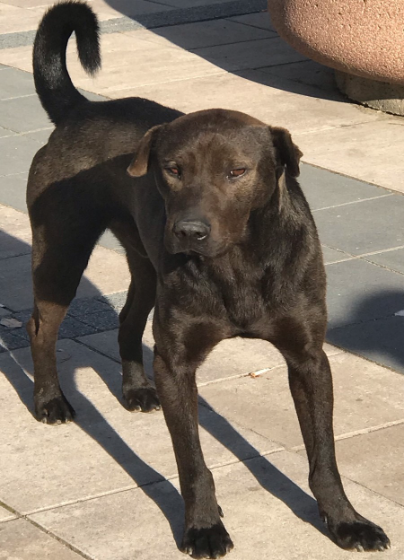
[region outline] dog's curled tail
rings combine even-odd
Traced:
[[[79,59],[86,72],[93,75],[101,66],[98,30],[99,32],[97,17],[87,4],[77,1],[69,1],[54,5],[45,14],[39,26],[35,39],[33,53],[33,66],[35,86],[42,105],[50,118],[56,125],[64,119],[72,108],[79,103],[85,102],[86,98],[80,94],[71,81],[66,64],[66,50],[68,41],[73,31],[75,32]]]

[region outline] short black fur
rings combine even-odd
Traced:
[[[123,395],[126,408],[148,412],[162,407],[173,442],[185,506],[185,530],[182,549],[196,558],[222,556],[232,548],[232,542],[223,524],[215,495],[213,478],[204,461],[198,434],[195,372],[212,348],[223,339],[238,336],[262,338],[274,344],[282,353],[288,365],[290,385],[308,455],[310,467],[310,486],[333,538],[343,549],[380,550],[390,546],[384,531],[359,515],[346,498],[336,464],[332,421],[333,391],[328,359],[322,348],[326,329],[325,275],[316,227],[298,182],[300,152],[285,129],[268,126],[240,112],[213,109],[187,115],[144,99],[136,98],[94,103],[87,100],[75,89],[66,70],[66,42],[75,30],[80,59],[86,70],[93,73],[100,65],[97,20],[90,8],[82,2],[67,2],[51,8],[41,22],[34,46],[34,77],[39,98],[56,127],[47,144],[36,154],[29,174],[27,199],[33,234],[34,311],[28,325],[35,371],[35,409],[38,420],[53,424],[72,420],[75,412],[60,389],[56,365],[55,348],[59,326],[75,293],[96,241],[105,229],[110,227],[125,248],[132,278],[126,303],[120,315],[119,345],[123,372]],[[146,320],[154,305],[153,330],[156,344],[154,367],[157,390],[148,381],[143,371],[142,338]]]

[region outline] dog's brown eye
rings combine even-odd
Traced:
[[[245,168],[237,168],[239,169],[234,169],[230,171],[229,176],[230,177],[239,177],[245,174],[246,170]]]
[[[171,167],[167,167],[165,168],[168,173],[174,176],[179,176],[180,174],[178,167],[173,166]]]

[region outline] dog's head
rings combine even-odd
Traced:
[[[209,258],[226,252],[230,247],[243,239],[251,212],[267,204],[277,188],[281,188],[285,170],[292,176],[298,176],[301,152],[292,142],[289,132],[285,129],[271,127],[253,118],[239,112],[216,109],[193,113],[182,116],[170,123],[154,127],[147,132],[139,144],[137,152],[128,169],[130,175],[136,177],[144,176],[148,171],[154,173],[159,190],[165,202],[166,211],[165,246],[170,253],[196,253]]]

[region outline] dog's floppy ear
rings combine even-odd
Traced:
[[[293,142],[289,131],[280,127],[270,127],[274,145],[276,149],[278,158],[280,165],[285,166],[287,171],[292,177],[296,177],[300,175],[299,165],[300,159],[303,154]]]
[[[141,139],[134,157],[127,170],[128,174],[133,177],[140,177],[146,174],[148,170],[149,158],[153,143],[155,139],[157,132],[160,128],[160,125],[157,125],[148,130],[142,139]]]

